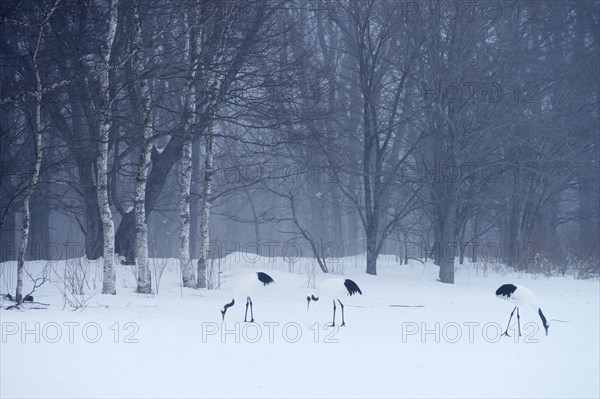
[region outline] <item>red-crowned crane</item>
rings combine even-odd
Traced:
[[[338,298],[345,296],[351,296],[358,293],[362,296],[362,292],[356,283],[350,279],[340,278],[332,278],[320,282],[317,286],[317,298],[313,295],[308,296],[307,299],[308,304],[307,309],[310,307],[310,301],[318,301],[322,296],[333,300],[333,321],[331,326],[335,326],[336,300],[339,302],[342,312],[342,322],[340,326],[345,326],[344,313],[344,306]]]
[[[233,283],[233,290],[234,296],[230,303],[225,304],[221,312],[223,321],[228,308],[234,305],[236,297],[246,297],[246,308],[244,322],[247,322],[247,317],[248,307],[250,307],[251,318],[250,322],[254,322],[253,314],[252,301],[250,297],[250,294],[257,289],[268,285],[275,282],[268,274],[261,272],[253,272],[251,273],[245,273],[235,277]]]
[[[496,289],[496,295],[498,298],[506,300],[516,305],[511,313],[507,327],[503,335],[509,336],[508,331],[514,312],[517,311],[517,315],[519,335],[521,337],[519,306],[528,306],[537,311],[541,319],[547,336],[549,326],[545,317],[541,309],[536,295],[528,288],[524,286],[515,284],[505,284]]]

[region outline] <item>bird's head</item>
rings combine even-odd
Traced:
[[[223,322],[224,320],[224,318],[228,308],[234,305],[235,303],[234,299],[231,299],[233,300],[229,303],[225,304],[223,309],[221,311],[222,317]]]
[[[318,301],[319,299],[320,298],[313,296],[315,295],[309,295],[311,296],[307,296],[307,311],[309,308],[310,303],[311,299],[313,301]]]

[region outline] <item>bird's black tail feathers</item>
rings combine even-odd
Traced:
[[[503,284],[503,285],[499,287],[496,291],[496,296],[502,297],[504,299],[510,298],[513,293],[517,290],[517,286],[516,286],[512,284]]]
[[[274,283],[274,280],[267,274],[263,272],[257,272],[257,275],[260,282],[261,282],[266,286],[269,284]]]
[[[348,295],[352,296],[353,295],[357,293],[361,295],[362,295],[362,292],[358,286],[355,282],[349,279],[346,279],[344,283],[344,284],[348,291]]]

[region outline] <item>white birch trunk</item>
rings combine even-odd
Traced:
[[[103,294],[116,294],[116,277],[114,267],[114,225],[109,201],[108,184],[108,149],[111,112],[109,88],[109,66],[111,55],[112,45],[116,34],[117,24],[118,0],[110,0],[110,6],[108,22],[108,31],[105,44],[101,52],[103,67],[99,73],[100,93],[100,104],[99,143],[97,163],[97,191],[98,203],[103,230]]]
[[[34,127],[35,145],[35,164],[30,183],[26,190],[23,202],[23,211],[22,234],[17,263],[17,281],[15,299],[17,303],[21,303],[23,298],[23,280],[25,257],[26,249],[28,244],[30,223],[30,209],[29,205],[31,196],[37,185],[39,177],[42,159],[42,136],[41,132],[42,128],[41,118],[42,86],[39,71],[39,66],[36,59],[38,47],[35,49],[33,66],[36,82],[35,105],[35,123]]]
[[[145,204],[145,197],[151,158],[152,136],[152,130],[151,97],[148,81],[143,75],[144,71],[141,23],[139,12],[139,5],[136,1],[134,15],[134,27],[135,31],[134,46],[134,55],[132,59],[135,78],[139,83],[139,91],[142,102],[143,114],[143,134],[142,145],[136,181],[134,201],[136,246],[137,284],[137,293],[152,294],[151,277],[148,256],[147,230]]]
[[[214,141],[213,128],[213,124],[211,120],[207,129],[206,136],[206,145],[205,164],[203,186],[203,200],[201,212],[200,243],[201,243],[200,252],[200,256],[198,262],[198,269],[197,288],[207,288],[207,278],[206,274],[209,245],[209,233],[210,213],[212,202],[212,187],[213,165],[213,145]]]
[[[32,58],[32,64],[34,72],[36,85],[35,100],[35,119],[34,123],[35,157],[35,162],[31,180],[25,192],[23,203],[23,213],[22,236],[17,261],[17,282],[16,286],[15,299],[18,304],[22,302],[23,298],[23,278],[24,272],[25,256],[29,238],[30,222],[30,209],[29,205],[31,196],[37,186],[39,178],[42,160],[42,126],[41,115],[42,97],[43,89],[37,57],[41,46],[44,27],[58,6],[59,0],[57,0],[42,21],[38,34]]]
[[[215,76],[208,93],[208,105],[205,117],[209,119],[206,134],[205,164],[203,186],[203,200],[201,212],[200,241],[200,256],[198,261],[197,276],[197,288],[205,288],[208,286],[207,281],[207,263],[210,239],[209,234],[210,214],[212,203],[212,184],[213,170],[214,122],[222,84],[225,78],[220,76],[219,70],[224,57],[224,49],[227,39],[229,26],[224,27],[216,49],[215,65],[216,67]],[[231,23],[231,13],[228,17],[228,23]],[[214,288],[210,286],[207,288]]]
[[[190,253],[190,203],[191,181],[193,166],[192,162],[193,140],[193,129],[195,124],[196,100],[195,79],[198,66],[196,43],[197,43],[196,30],[190,27],[190,18],[188,13],[186,17],[188,27],[187,46],[189,65],[189,70],[186,85],[185,114],[184,139],[181,164],[180,193],[180,222],[181,226],[180,231],[180,263],[183,287],[194,288],[196,284]]]

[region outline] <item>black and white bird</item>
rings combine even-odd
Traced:
[[[505,284],[496,289],[496,295],[498,298],[506,300],[516,305],[511,313],[507,327],[503,335],[509,336],[508,331],[514,312],[517,311],[517,316],[519,336],[521,336],[519,306],[528,306],[537,311],[541,319],[547,336],[549,326],[545,317],[541,309],[536,295],[528,288],[521,285],[511,284]]]
[[[311,300],[314,301],[318,301],[322,296],[333,300],[333,319],[332,326],[335,326],[336,300],[338,301],[341,307],[342,315],[342,322],[340,326],[345,326],[344,313],[344,306],[338,298],[345,296],[351,296],[358,293],[362,296],[362,292],[356,283],[350,279],[338,278],[332,278],[320,282],[317,286],[317,298],[313,295],[308,296],[307,299],[308,304],[307,309],[309,308]]]
[[[246,308],[244,322],[247,322],[247,318],[248,308],[250,308],[251,318],[250,322],[254,322],[253,314],[252,301],[249,295],[255,290],[275,282],[269,275],[263,272],[253,272],[251,273],[246,273],[239,275],[234,278],[232,287],[234,296],[230,303],[225,304],[221,312],[223,321],[228,308],[229,308],[235,304],[235,298],[246,297]]]

